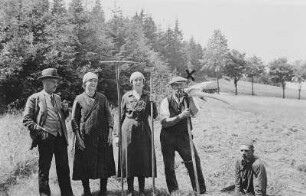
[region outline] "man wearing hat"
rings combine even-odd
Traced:
[[[43,85],[43,90],[30,96],[27,101],[24,113],[23,124],[29,129],[32,140],[31,150],[38,145],[39,159],[39,172],[38,176],[39,182],[39,192],[41,196],[50,196],[51,194],[49,183],[49,172],[53,155],[54,153],[58,180],[58,181],[62,196],[71,196],[73,195],[70,178],[70,172],[68,162],[67,146],[68,144],[67,131],[65,123],[65,119],[69,114],[67,106],[63,109],[60,96],[54,93],[56,91],[60,78],[57,73],[57,70],[53,68],[48,68],[43,70],[41,75],[38,79],[42,81]]]
[[[263,163],[258,157],[254,156],[254,147],[252,141],[246,140],[241,143],[240,147],[240,151],[241,157],[236,161],[235,170],[235,192],[237,196],[243,195],[254,196],[266,196],[267,179],[265,167]]]
[[[191,150],[187,124],[187,119],[196,115],[198,111],[198,109],[194,103],[193,98],[189,96],[183,92],[184,84],[186,83],[187,79],[178,76],[171,79],[169,83],[173,91],[171,95],[166,98],[162,100],[160,107],[160,112],[162,129],[161,131],[160,138],[162,151],[165,168],[165,173],[167,185],[169,192],[171,193],[178,190],[178,185],[175,174],[175,150],[179,153],[183,160],[188,171],[193,189],[196,190],[196,185],[193,167],[192,160]],[[205,181],[202,172],[201,166],[200,159],[196,150],[194,146],[194,148],[196,165],[200,190],[201,195],[206,192]],[[184,102],[186,99],[189,104],[189,108],[184,108]]]

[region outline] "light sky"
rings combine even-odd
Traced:
[[[236,49],[247,54],[248,57],[255,55],[260,57],[267,63],[279,57],[287,57],[290,62],[298,60],[306,60],[306,1],[302,0],[101,0],[102,5],[107,19],[111,17],[111,12],[115,4],[122,10],[124,16],[132,16],[143,9],[147,13],[151,15],[156,23],[163,29],[174,26],[175,20],[178,19],[181,28],[184,34],[184,39],[188,40],[191,36],[205,48],[208,40],[212,35],[215,29],[220,29],[228,40],[229,49]]]

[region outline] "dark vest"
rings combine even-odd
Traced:
[[[182,120],[173,126],[165,128],[162,128],[162,131],[165,131],[174,135],[188,135],[187,120],[188,119],[183,119],[185,120]],[[174,95],[172,95],[167,98],[168,100],[169,106],[170,118],[179,115],[184,109],[184,99],[182,102],[178,103],[176,101],[173,96]]]

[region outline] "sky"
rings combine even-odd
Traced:
[[[246,53],[247,57],[255,55],[261,57],[266,64],[277,58],[287,57],[290,63],[299,60],[306,60],[306,1],[302,0],[101,0],[102,5],[107,19],[111,17],[111,11],[115,5],[122,10],[124,16],[133,16],[137,12],[139,13],[142,9],[148,14],[152,16],[157,25],[164,29],[174,26],[176,20],[178,20],[184,35],[184,39],[188,40],[192,37],[204,47],[206,46],[215,29],[220,29],[228,41],[228,45],[230,49],[235,49]]]

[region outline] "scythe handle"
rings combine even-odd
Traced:
[[[151,129],[151,151],[152,155],[151,159],[152,171],[152,195],[155,196],[155,160],[154,162],[155,152],[154,135],[154,121],[153,123],[154,115],[154,104],[152,99],[151,101],[151,99],[153,92],[153,86],[152,75],[150,78],[150,109],[151,115],[150,113],[151,119],[150,117]]]
[[[198,178],[197,168],[195,160],[195,154],[193,142],[191,131],[191,126],[190,117],[188,117],[187,120],[187,124],[189,139],[191,152],[192,162],[194,173],[195,180],[196,186],[196,190],[197,194],[200,194],[200,188]],[[188,108],[188,104],[189,105],[186,98],[184,98],[184,107],[187,108]]]
[[[119,82],[120,68],[118,64],[116,66],[116,84],[117,88],[118,102],[118,130],[120,143],[119,146],[119,155],[120,163],[121,181],[121,196],[125,195],[124,194],[124,188],[123,171],[123,152],[123,145],[121,125],[121,102],[120,89]]]

